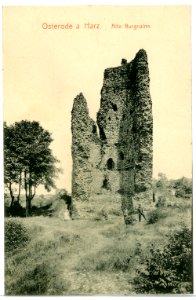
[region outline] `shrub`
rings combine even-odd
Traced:
[[[167,216],[165,212],[163,210],[159,209],[156,209],[148,213],[147,224],[153,224],[157,222],[161,219],[166,217]]]
[[[15,217],[19,216],[17,217],[23,217],[27,214],[25,212],[25,208],[24,208],[19,204],[21,203],[15,202],[14,202],[12,206],[9,208],[9,212],[11,216]]]
[[[24,226],[17,220],[10,220],[5,222],[5,252],[7,252],[8,253],[13,251],[20,247],[24,247],[28,242],[29,240],[29,234],[25,226]]]
[[[146,264],[143,269],[141,268],[137,270],[138,274],[134,281],[136,285],[136,291],[140,293],[192,293],[192,236],[191,232],[188,228],[184,227],[183,228],[175,232],[169,236],[169,241],[162,251],[154,246],[152,247],[150,257],[146,258]]]
[[[148,215],[148,218],[147,223],[149,224],[153,224],[157,222],[159,218],[158,211],[156,210],[151,211]]]
[[[127,225],[131,225],[135,224],[136,220],[133,216],[134,215],[129,215],[125,217],[124,218],[125,224]]]
[[[192,180],[185,177],[183,177],[181,178],[173,181],[173,186],[176,190],[177,188],[177,196],[179,192],[180,195],[181,194],[181,195],[192,194]],[[179,195],[179,196],[176,197],[185,197]]]
[[[162,195],[161,197],[160,195],[156,204],[156,207],[164,207],[166,203],[166,197]]]
[[[166,189],[168,185],[168,180],[165,174],[161,173],[159,173],[158,176],[159,177],[156,183],[156,187],[164,189]]]
[[[66,291],[68,287],[66,282],[62,280],[56,267],[49,262],[33,263],[26,269],[21,270],[20,277],[13,281],[11,285],[5,287],[6,295],[57,295],[61,294]]]
[[[178,189],[177,191],[176,189],[175,196],[178,198],[185,198],[186,194],[185,190],[183,189]]]
[[[51,235],[49,228],[42,227],[42,231],[37,232],[34,228],[32,232],[32,224],[29,229],[32,238],[28,245],[24,248],[19,248],[15,251],[6,256],[5,265],[5,291],[6,295],[61,295],[67,292],[68,286],[68,281],[64,279],[64,273],[66,270],[66,260],[69,253],[71,247],[77,246],[80,242],[80,238],[79,234],[67,231],[62,231],[58,229],[54,229]],[[40,227],[38,224],[38,230]]]

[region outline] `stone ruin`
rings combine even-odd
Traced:
[[[136,55],[134,59],[129,63],[123,58],[120,66],[106,69],[104,73],[103,86],[101,90],[101,99],[100,108],[97,114],[97,123],[89,117],[89,113],[86,100],[81,92],[74,100],[72,112],[72,157],[73,161],[72,182],[72,197],[73,205],[76,209],[78,214],[85,216],[84,209],[87,213],[90,204],[94,201],[96,206],[99,206],[99,200],[95,198],[98,194],[106,202],[110,198],[119,202],[123,213],[126,209],[131,215],[137,202],[148,204],[152,202],[152,168],[153,154],[152,150],[153,136],[153,128],[152,103],[149,88],[149,73],[147,56],[146,52],[142,48]],[[79,210],[83,202],[83,213]]]

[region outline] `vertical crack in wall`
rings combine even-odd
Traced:
[[[82,201],[91,201],[93,195],[99,194],[103,194],[107,191],[113,195],[119,193],[121,197],[122,210],[127,209],[131,215],[133,208],[133,202],[143,199],[147,202],[152,200],[152,165],[153,153],[152,155],[153,129],[152,105],[149,88],[149,73],[147,57],[145,50],[140,50],[136,55],[133,61],[127,63],[126,59],[122,59],[121,66],[104,70],[103,86],[101,92],[101,103],[99,111],[97,114],[97,123],[99,130],[99,137],[96,130],[97,128],[95,123],[89,116],[86,100],[82,94],[79,95],[75,98],[72,112],[72,154],[73,162],[72,185],[72,194],[73,202]]]

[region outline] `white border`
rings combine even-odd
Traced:
[[[4,199],[3,184],[4,180],[3,171],[3,126],[0,126],[1,130],[0,131],[0,166],[2,166],[0,169],[0,237],[1,235],[0,242],[0,296],[5,293],[4,292],[4,254],[3,256],[4,250]],[[3,88],[2,72],[0,72],[0,105],[1,103],[0,110],[0,124],[3,124]],[[1,22],[0,39],[1,49],[2,49],[2,7],[1,9]],[[1,70],[3,70],[2,65],[2,50],[1,50],[0,55],[0,62]]]
[[[149,6],[154,5],[158,6],[162,5],[166,6],[177,5],[192,5],[192,117],[193,139],[193,161],[195,161],[195,156],[196,154],[194,150],[196,118],[195,119],[196,104],[193,102],[196,101],[196,95],[195,88],[196,84],[195,67],[196,60],[195,56],[196,50],[195,42],[196,30],[195,31],[196,25],[196,13],[195,15],[196,9],[195,0],[165,0],[163,1],[159,0],[149,1],[139,0],[135,1],[127,0],[123,0],[119,1],[115,0],[94,0],[89,1],[75,0],[70,1],[62,0],[6,0],[0,0],[1,8],[1,17],[0,15],[1,23],[0,40],[2,49],[2,7],[5,6],[68,6],[101,5],[107,6],[110,5],[120,6],[127,5],[145,5]],[[3,189],[3,167],[0,170],[0,193],[1,197],[0,202],[0,232],[1,236],[0,243],[0,299],[4,294],[4,258],[2,254],[4,251],[4,212]],[[3,144],[2,142],[3,138],[2,129],[0,131],[0,165],[3,166]],[[2,80],[2,71],[0,75],[0,89],[1,93],[0,96],[1,104],[3,103]],[[194,240],[193,244],[194,250],[194,259],[195,257],[195,246],[196,236],[195,231],[196,229],[193,221],[193,226]],[[1,105],[0,110],[0,121],[3,125],[3,105]],[[196,295],[196,282],[195,277],[194,280],[194,295]],[[1,70],[2,70],[2,50],[0,56],[0,60]],[[195,210],[196,204],[193,203],[193,213],[195,217]],[[194,277],[196,276],[196,265],[194,262]],[[146,297],[137,297],[137,299],[143,299]],[[31,297],[31,299],[36,299],[40,297]],[[176,296],[169,297],[166,299],[171,299]],[[182,298],[190,298],[184,296],[179,296]],[[193,186],[193,190],[195,190],[195,183]],[[14,299],[14,297],[9,297],[9,299]],[[193,165],[193,176],[194,174],[194,167]],[[24,300],[29,297],[23,297]],[[194,175],[193,177],[193,184],[194,182]],[[122,297],[118,297],[119,300]],[[74,297],[75,299],[79,297]]]
[[[166,6],[166,5],[170,6],[175,5],[193,5],[195,1],[193,0],[148,0],[120,0],[122,1],[116,0],[91,0],[89,1],[79,0],[30,0],[2,0],[0,1],[2,6],[77,6],[96,5],[100,5],[104,6],[109,5],[121,6],[126,5],[145,5],[149,6],[154,5],[158,6],[162,5]]]

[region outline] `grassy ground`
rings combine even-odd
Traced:
[[[125,226],[123,218],[121,214],[109,215],[108,219],[80,220],[64,221],[56,206],[58,213],[47,216],[36,216],[29,218],[7,218],[6,223],[12,222],[23,225],[21,226],[27,230],[28,242],[24,237],[24,244],[22,241],[9,251],[6,252],[5,267],[5,286],[7,295],[135,295],[135,290],[133,281],[139,264],[146,256],[149,252],[152,244],[163,247],[168,239],[168,233],[182,227],[182,220],[190,229],[191,225],[191,199],[176,199],[177,204],[171,207],[162,208],[159,220],[153,224],[149,224],[143,219],[141,223],[137,222],[133,225]],[[10,239],[6,242],[12,244],[14,240]],[[46,200],[43,205],[48,204]]]

